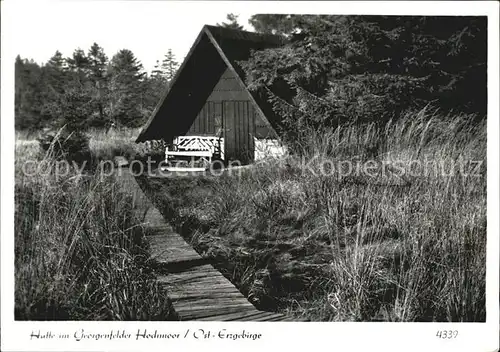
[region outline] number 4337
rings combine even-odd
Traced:
[[[436,337],[443,339],[453,339],[457,337],[458,335],[458,330],[438,330],[436,334]]]

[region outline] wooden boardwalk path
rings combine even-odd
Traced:
[[[171,299],[172,305],[180,320],[229,321],[292,321],[292,318],[282,314],[259,311],[248,301],[240,291],[205,259],[200,256],[180,235],[174,232],[171,226],[167,224],[160,212],[156,209],[140,188],[127,166],[126,159],[117,159],[115,163],[121,167],[116,177],[125,191],[132,195],[135,212],[146,224],[150,249],[150,254],[156,265],[158,281],[165,287],[167,296]]]

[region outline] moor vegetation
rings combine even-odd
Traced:
[[[277,121],[271,121],[288,148],[288,155],[215,177],[138,178],[138,182],[172,224],[203,255],[213,259],[219,269],[259,308],[276,310],[318,321],[485,321],[486,191],[486,110],[487,104],[486,17],[254,15],[249,19],[256,32],[277,34],[287,40],[283,46],[254,52],[249,60],[238,63],[251,92],[264,95]],[[149,76],[131,50],[122,49],[109,60],[97,43],[86,52],[77,48],[69,58],[58,52],[44,65],[19,57],[15,61],[16,167],[15,204],[15,316],[20,320],[43,319],[166,320],[174,318],[164,294],[160,291],[148,261],[145,229],[134,215],[130,198],[118,188],[113,178],[101,175],[97,165],[118,156],[142,159],[146,151],[132,145],[138,129],[150,115],[178,66],[171,50]],[[80,165],[63,176],[56,174],[56,162],[63,159]],[[229,15],[224,27],[240,29],[236,15]],[[23,170],[27,161],[44,172],[26,174]]]
[[[250,59],[240,63],[250,90],[266,97],[278,121],[271,121],[281,133],[290,153],[284,160],[271,160],[243,171],[216,177],[141,180],[144,189],[149,192],[163,212],[202,254],[214,259],[219,267],[257,306],[285,311],[313,320],[358,321],[485,321],[486,187],[486,19],[482,17],[255,15],[249,21],[258,32],[271,33],[287,38],[284,46],[254,52]]]
[[[16,140],[15,224],[15,319],[20,320],[169,320],[173,317],[168,301],[158,285],[148,263],[147,245],[144,238],[147,234],[140,220],[134,216],[131,199],[118,185],[112,176],[101,175],[98,170],[82,173],[71,167],[67,173],[56,167],[61,156],[55,147],[62,138],[59,134],[44,153],[37,140]],[[92,136],[92,155],[99,153],[99,147],[103,142]]]
[[[200,253],[214,259],[221,271],[260,308],[286,311],[314,321],[485,321],[486,189],[486,123],[473,123],[473,115],[441,115],[423,110],[415,114],[408,114],[381,130],[373,124],[338,128],[320,136],[311,134],[300,155],[292,155],[282,160],[272,160],[243,171],[233,171],[232,175],[139,180],[164,214]],[[375,161],[370,173],[353,173],[338,167],[338,161],[350,160],[354,168],[369,159]],[[379,145],[374,160],[372,146],[383,140],[387,143]],[[320,169],[329,163],[336,166],[322,174]],[[470,163],[470,159],[482,164]]]

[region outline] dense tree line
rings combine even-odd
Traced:
[[[265,95],[279,115],[284,117],[288,127],[299,133],[303,128],[312,127],[334,126],[341,122],[383,121],[399,115],[403,110],[432,104],[446,111],[473,113],[482,118],[486,114],[487,84],[486,80],[487,36],[486,17],[359,16],[253,15],[248,22],[259,32],[281,35],[288,40],[284,47],[257,52],[246,62],[241,63],[247,74],[247,82],[250,88]]]
[[[15,120],[17,129],[38,129],[48,127],[52,129],[65,125],[71,130],[81,130],[91,127],[108,128],[113,125],[131,127],[141,126],[151,113],[169,82],[177,70],[178,64],[171,50],[167,52],[161,64],[148,76],[140,62],[129,49],[121,49],[110,60],[99,45],[94,43],[86,53],[81,49],[76,49],[70,57],[64,57],[58,50],[46,64],[40,65],[33,61],[17,57],[15,63]]]
[[[399,115],[403,110],[432,104],[442,109],[485,115],[487,103],[486,65],[487,49],[487,25],[485,17],[362,16],[314,15],[254,15],[248,20],[257,32],[278,34],[288,40],[284,47],[255,52],[248,61],[240,63],[247,74],[248,88],[264,94],[292,132],[298,132],[307,127],[317,128],[334,126],[344,122],[383,121]],[[178,66],[172,51],[168,51],[162,61],[158,61],[151,75],[146,75],[140,62],[130,50],[122,49],[109,60],[101,47],[95,44],[86,52],[76,49],[71,57],[65,58],[59,51],[43,66],[20,57],[16,58],[16,128],[36,128],[65,124],[78,128],[89,126],[107,127],[113,124],[132,127],[140,126],[153,110],[166,86],[173,77]],[[221,26],[236,29],[242,29],[235,15],[229,14]]]

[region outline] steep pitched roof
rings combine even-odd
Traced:
[[[221,75],[228,67],[245,87],[245,74],[236,61],[246,61],[250,56],[252,51],[281,46],[285,43],[281,37],[206,25],[205,24],[167,90],[160,100],[148,121],[137,138],[136,142],[173,137],[186,133],[206,101]],[[260,93],[249,92],[257,111],[261,113],[264,121],[273,127],[271,122],[276,120],[270,106]]]

